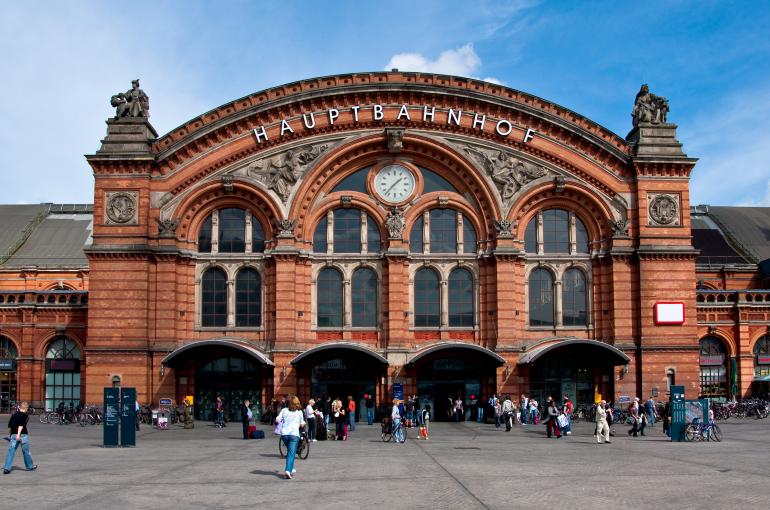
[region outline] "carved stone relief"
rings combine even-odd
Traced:
[[[649,225],[656,226],[680,226],[680,196],[677,194],[655,193],[648,193],[649,215]]]
[[[138,191],[109,191],[105,193],[105,211],[104,220],[105,224],[117,224],[124,225],[129,224],[133,225],[138,223]]]
[[[388,214],[386,221],[386,227],[388,230],[390,239],[402,239],[404,229],[406,225],[403,214],[400,208],[394,207]]]
[[[297,220],[285,219],[281,219],[279,220],[274,220],[274,224],[276,228],[276,234],[278,238],[294,238],[294,230],[298,222]]]
[[[248,165],[246,172],[250,176],[256,179],[278,195],[284,204],[286,204],[294,186],[306,173],[313,162],[329,148],[328,144],[312,144],[291,149],[256,161]]]
[[[514,238],[512,231],[513,224],[511,221],[504,219],[500,220],[495,220],[494,224],[496,231],[496,237],[499,239],[510,239]]]
[[[158,225],[160,238],[174,238],[176,229],[180,223],[180,219],[166,219],[162,220],[156,219]]]

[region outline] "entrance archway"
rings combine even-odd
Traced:
[[[415,371],[417,392],[420,409],[430,404],[432,418],[436,421],[446,421],[452,418],[453,401],[459,398],[463,401],[464,410],[468,411],[471,394],[478,399],[485,399],[496,392],[495,377],[496,367],[501,366],[506,361],[493,351],[472,344],[446,343],[429,347],[416,354],[407,364],[407,368],[411,368]]]
[[[380,354],[368,348],[356,344],[340,343],[330,343],[311,349],[295,357],[291,362],[296,368],[298,373],[298,394],[303,403],[312,397],[316,399],[329,397],[333,400],[338,397],[345,403],[350,395],[356,403],[356,415],[358,420],[366,416],[361,412],[365,405],[364,395],[368,394],[373,396],[375,409],[383,403],[384,399],[382,380],[386,374],[387,359]]]
[[[565,339],[536,348],[523,355],[519,360],[518,365],[529,366],[529,396],[543,405],[549,395],[560,402],[563,395],[568,395],[576,406],[591,406],[599,396],[611,400],[614,393],[614,385],[613,370],[615,366],[629,364],[630,358],[614,346],[594,340]]]
[[[221,396],[224,402],[226,416],[232,421],[240,421],[240,406],[246,398],[257,411],[257,418],[260,418],[266,397],[264,393],[269,386],[268,381],[272,380],[272,361],[262,352],[247,343],[225,340],[205,340],[184,345],[166,356],[162,362],[164,366],[174,368],[176,383],[176,401],[180,403],[185,396],[194,395],[194,414],[197,420],[213,420],[216,397]]]

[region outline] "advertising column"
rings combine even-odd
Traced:
[[[120,388],[121,406],[121,431],[120,438],[122,447],[134,447],[136,444],[136,388]]]
[[[119,423],[119,388],[104,388],[103,435],[103,447],[118,447]]]

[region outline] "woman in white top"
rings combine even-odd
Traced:
[[[392,428],[391,431],[396,434],[393,436],[394,442],[403,442],[402,438],[403,430],[398,428],[401,422],[401,415],[399,407],[400,399],[394,399],[391,414],[391,424]]]
[[[315,442],[316,432],[316,420],[314,406],[315,402],[314,399],[310,399],[305,409],[305,419],[307,423],[308,439],[313,442]]]
[[[297,472],[294,468],[294,462],[300,437],[300,427],[304,427],[306,423],[303,417],[303,412],[298,397],[292,397],[288,408],[282,409],[276,420],[276,424],[280,424],[281,439],[287,447],[287,451],[285,467],[285,475],[287,479],[291,479],[292,475]]]

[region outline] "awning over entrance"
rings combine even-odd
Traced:
[[[459,349],[483,354],[493,361],[499,366],[505,364],[505,359],[498,354],[491,350],[474,344],[470,344],[462,342],[443,342],[443,343],[432,345],[418,352],[407,362],[407,366],[413,365],[421,359],[435,352],[450,349]]]
[[[295,357],[291,362],[292,365],[296,365],[306,359],[324,351],[335,350],[352,350],[366,354],[377,361],[384,365],[388,365],[389,363],[387,359],[377,352],[367,347],[358,344],[347,342],[336,342],[332,343],[328,343],[315,347],[304,352]]]
[[[583,345],[590,349],[600,349],[614,365],[624,365],[630,363],[631,359],[624,353],[615,347],[609,344],[595,340],[585,339],[565,339],[536,347],[519,358],[518,363],[520,365],[529,364],[533,363],[546,354],[554,350],[568,346]]]
[[[261,364],[271,366],[275,365],[264,353],[247,343],[230,340],[202,340],[183,345],[167,355],[162,361],[163,365],[173,367],[177,362],[182,360],[186,356],[182,356],[197,348],[206,347],[219,347],[236,349],[249,355]]]

